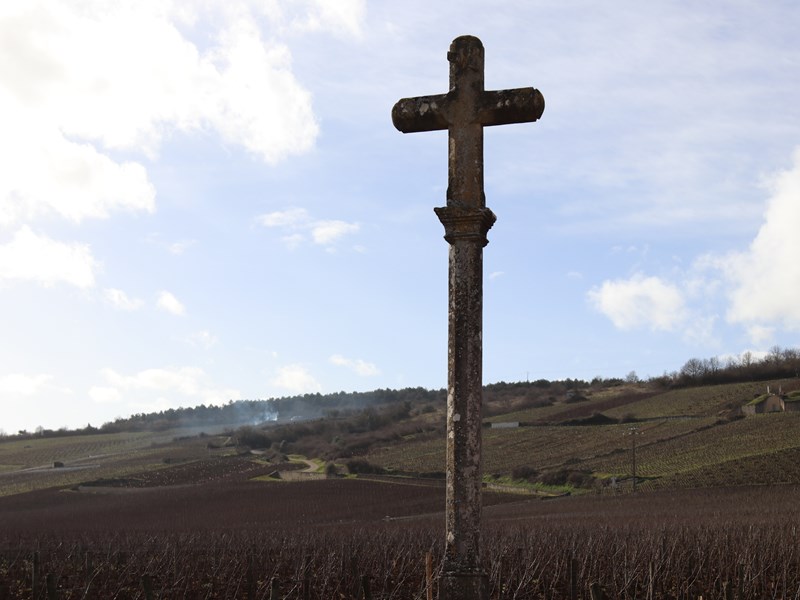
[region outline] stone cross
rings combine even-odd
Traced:
[[[483,170],[483,126],[537,121],[544,111],[544,99],[540,92],[532,88],[492,91],[484,91],[484,49],[480,39],[462,35],[454,40],[447,55],[450,66],[450,91],[445,94],[402,99],[393,106],[392,118],[395,128],[404,133],[448,129],[449,144],[447,206],[434,209],[445,230],[445,239],[449,244],[449,301],[446,492],[446,538],[444,567],[439,589],[443,600],[484,600],[488,598],[488,579],[480,564],[480,531],[482,472],[481,457],[483,247],[488,243],[486,235],[497,217],[485,205]]]

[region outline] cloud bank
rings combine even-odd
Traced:
[[[338,354],[334,354],[329,358],[330,363],[335,365],[344,367],[361,376],[374,376],[380,374],[380,371],[377,366],[361,359],[351,359]]]
[[[322,387],[305,366],[298,364],[291,364],[278,369],[276,376],[271,380],[271,384],[293,393],[311,393],[320,392]]]
[[[730,286],[729,294],[730,304],[726,317],[730,322],[762,327],[773,324],[800,332],[800,303],[797,298],[800,287],[800,236],[797,231],[800,224],[800,148],[794,152],[792,167],[776,175],[769,183],[771,195],[766,207],[763,224],[747,250],[716,259],[710,257],[705,259],[709,264],[721,268]]]
[[[0,280],[32,281],[47,287],[62,283],[84,289],[92,287],[95,282],[95,272],[98,265],[87,244],[59,242],[32,231],[30,227],[24,226],[16,232],[8,243],[0,245]]]
[[[708,308],[719,295],[727,307],[724,311],[726,321],[742,326],[752,343],[763,346],[770,343],[777,327],[792,331],[800,331],[800,304],[797,300],[797,291],[800,287],[800,238],[797,234],[797,227],[800,222],[800,147],[794,153],[791,167],[772,176],[767,187],[769,194],[759,231],[746,249],[725,254],[706,254],[696,258],[689,269],[682,271],[675,281],[655,276],[635,275],[627,279],[607,280],[587,293],[588,301],[620,330],[630,330],[644,328],[667,331],[681,331],[687,339],[710,340],[714,322],[719,316]]]
[[[226,145],[239,146],[269,166],[313,148],[319,132],[310,93],[293,73],[291,52],[281,36],[298,33],[328,31],[340,36],[359,37],[366,7],[362,0],[269,2],[259,4],[243,0],[216,3],[151,0],[111,2],[68,0],[34,0],[0,3],[0,163],[4,171],[0,183],[0,228],[16,228],[15,240],[3,248],[2,278],[35,280],[48,286],[59,280],[83,288],[93,286],[93,262],[87,248],[68,246],[69,266],[61,277],[46,262],[26,260],[22,245],[37,245],[39,255],[55,251],[60,243],[24,228],[33,221],[55,218],[78,224],[88,219],[105,219],[118,212],[150,214],[156,210],[156,191],[148,175],[147,163],[155,160],[164,141],[175,135],[215,135]],[[326,243],[341,235],[334,226],[313,233],[317,243]]]
[[[103,385],[92,386],[89,391],[90,398],[97,403],[103,404],[124,402],[144,408],[157,407],[161,410],[165,408],[203,404],[219,404],[241,397],[238,390],[218,387],[211,382],[209,377],[202,369],[195,367],[181,367],[179,368],[156,368],[148,369],[129,375],[122,374],[112,369],[104,369],[101,373],[105,381]]]

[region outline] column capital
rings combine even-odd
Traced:
[[[445,240],[452,245],[457,241],[479,241],[482,247],[489,243],[486,235],[496,220],[495,214],[488,208],[453,206],[433,208],[445,229]]]

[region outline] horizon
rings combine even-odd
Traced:
[[[443,131],[403,135],[392,127],[390,109],[399,98],[447,92],[447,50],[454,37],[470,33],[484,42],[486,90],[533,86],[543,93],[547,106],[539,122],[485,129],[486,204],[498,216],[484,251],[484,382],[611,378],[634,372],[644,379],[679,370],[692,357],[767,356],[771,347],[800,347],[800,235],[800,122],[796,99],[800,75],[799,4],[742,2],[734,6],[654,5],[625,0],[611,8],[583,1],[505,2],[499,7],[475,1],[394,5],[363,0],[255,2],[90,2],[34,0],[0,5],[0,115],[4,174],[0,181],[0,308],[5,316],[0,344],[0,430],[77,428],[131,414],[225,402],[234,397],[270,397],[410,387],[447,387],[447,244],[432,208],[445,205],[448,138]]]
[[[389,403],[384,399],[368,399],[342,407],[340,396],[368,396],[385,392],[407,393],[422,389],[425,393],[446,394],[447,388],[422,388],[418,386],[403,388],[379,388],[362,391],[337,391],[322,394],[318,392],[266,398],[230,398],[226,403],[172,407],[164,410],[120,416],[110,421],[71,428],[50,429],[39,426],[31,430],[23,429],[13,432],[0,431],[0,438],[29,437],[44,435],[57,437],[61,434],[114,433],[140,430],[141,424],[126,427],[125,422],[153,418],[171,412],[194,411],[200,409],[219,409],[223,413],[230,409],[235,413],[227,420],[219,420],[224,414],[216,415],[214,423],[208,422],[208,413],[203,417],[189,415],[188,422],[183,417],[173,426],[144,427],[143,431],[180,430],[215,426],[262,427],[269,422],[277,424],[303,420],[328,419],[324,405],[302,405],[308,399],[321,400],[330,397],[337,401],[333,408],[337,413],[340,409],[350,410],[366,409],[376,405],[385,406]],[[775,346],[768,355],[760,357],[745,354],[737,360],[730,357],[725,365],[713,357],[704,359],[694,358],[688,360],[681,370],[654,377],[641,378],[633,371],[622,377],[595,378],[591,380],[575,379],[484,382],[483,389],[501,385],[503,389],[523,385],[538,388],[558,386],[570,396],[570,391],[587,391],[586,388],[606,390],[610,387],[655,386],[662,393],[669,393],[673,390],[697,387],[736,385],[743,383],[766,383],[766,396],[770,394],[770,382],[800,377],[797,372],[800,348],[782,348]],[[273,403],[278,404],[284,401],[301,402],[300,412],[297,406],[288,414],[281,414],[281,405],[253,413],[253,404]],[[251,404],[249,408],[237,408],[241,404]],[[122,430],[114,429],[121,422]],[[777,394],[782,394],[780,385]]]

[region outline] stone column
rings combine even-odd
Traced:
[[[483,248],[487,243],[486,234],[495,221],[495,215],[487,208],[450,206],[434,209],[445,229],[445,238],[449,244],[449,287],[447,446],[446,467],[446,537],[444,573],[440,581],[441,600],[488,600],[488,577],[481,567],[480,538],[482,472],[481,457],[482,407],[482,348]]]

